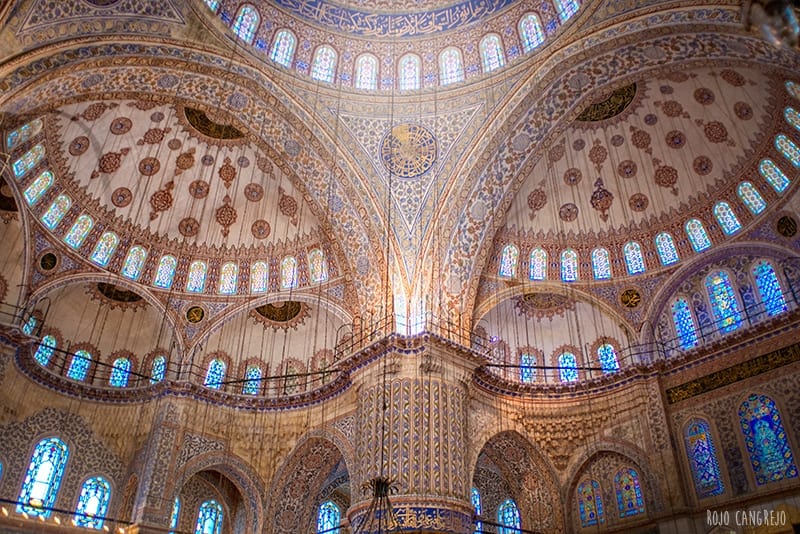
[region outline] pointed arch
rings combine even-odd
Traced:
[[[111,494],[111,487],[108,481],[100,476],[87,479],[82,485],[74,520],[76,526],[85,528],[102,529],[110,500]]]
[[[54,505],[68,459],[69,451],[66,443],[57,437],[50,437],[42,440],[35,446],[19,497],[16,512],[48,518],[52,511],[48,509]]]
[[[525,54],[529,52],[541,45],[544,41],[544,34],[540,20],[536,13],[527,13],[521,18],[518,27]]]
[[[291,67],[294,55],[297,40],[294,34],[289,29],[282,29],[276,33],[270,53],[270,59],[278,64],[288,68]]]
[[[421,59],[415,54],[408,53],[402,56],[399,61],[398,67],[399,91],[420,89],[421,70]]]
[[[798,472],[780,413],[773,399],[765,395],[751,394],[741,404],[738,413],[740,423],[756,484],[760,486],[786,479],[797,478]]]
[[[256,8],[248,4],[241,6],[235,18],[232,30],[237,37],[249,44],[252,44],[260,20],[260,16]]]
[[[513,278],[516,276],[519,253],[519,249],[513,244],[508,244],[503,249],[501,254],[499,272],[498,271],[499,276],[507,278]]]
[[[462,55],[460,50],[455,47],[448,47],[440,53],[439,58],[440,84],[444,86],[454,83],[460,82],[464,80],[464,71]]]
[[[708,421],[702,418],[694,418],[684,426],[684,443],[697,497],[702,498],[719,495],[724,492],[724,486],[718,461],[714,441]]]
[[[356,61],[355,76],[355,85],[356,89],[367,90],[375,90],[378,86],[378,81],[379,63],[377,58],[371,54],[361,54]]]
[[[484,38],[480,41],[479,48],[484,73],[488,73],[505,66],[505,56],[501,37],[495,33],[491,33],[483,37]]]
[[[335,76],[337,57],[336,51],[330,45],[322,45],[317,48],[314,55],[311,67],[311,78],[315,80],[327,83],[333,83]]]

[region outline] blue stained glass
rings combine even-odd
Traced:
[[[580,518],[582,527],[592,526],[604,523],[604,513],[602,499],[598,482],[594,480],[588,480],[583,482],[578,486],[577,491]]]
[[[510,499],[506,499],[498,509],[498,521],[503,527],[498,528],[498,534],[519,534],[519,529],[521,528],[520,515],[516,503]]]
[[[477,488],[473,487],[471,490],[471,503],[473,507],[475,515],[481,517],[483,513],[482,510],[482,502],[480,493]],[[475,530],[475,534],[481,533],[483,530],[482,522],[479,520],[474,524],[476,525]]]
[[[261,386],[262,372],[260,368],[256,366],[248,366],[245,376],[245,381],[243,387],[242,393],[246,395],[257,395]]]
[[[309,269],[311,282],[316,283],[327,281],[328,277],[327,261],[321,249],[312,249],[308,255]]]
[[[74,354],[67,373],[67,377],[74,380],[79,381],[85,380],[91,362],[92,356],[87,350],[77,350]]]
[[[228,262],[222,265],[220,272],[219,293],[229,295],[236,293],[238,276],[238,265],[232,262]]]
[[[540,45],[544,40],[544,35],[540,21],[537,15],[533,13],[529,13],[522,18],[519,24],[519,28],[524,52],[529,52]]]
[[[512,278],[516,276],[516,272],[519,252],[516,246],[509,244],[504,247],[501,254],[499,272],[499,276],[508,278]]]
[[[70,246],[75,249],[79,248],[83,242],[93,226],[94,220],[88,215],[84,214],[78,217],[69,231],[64,238],[64,241]]]
[[[459,82],[464,80],[464,72],[461,52],[455,48],[451,47],[444,50],[439,57],[440,79],[441,85],[447,85],[453,83]]]
[[[622,468],[615,476],[614,481],[619,513],[621,518],[636,515],[644,512],[644,506],[637,472],[631,468]]]
[[[205,0],[206,5],[207,5],[212,12],[216,13],[219,7],[219,1],[217,0]]]
[[[791,125],[798,131],[800,131],[800,114],[794,109],[789,107],[784,110],[784,116],[787,122]]]
[[[20,493],[16,509],[17,513],[26,513],[34,516],[49,517],[51,511],[47,509],[54,505],[68,458],[68,447],[62,440],[52,437],[40,441],[35,448]]]
[[[109,382],[112,387],[127,387],[130,374],[131,362],[128,358],[122,357],[116,359],[113,363],[112,370]]]
[[[420,79],[421,63],[419,57],[413,54],[406,54],[400,59],[399,66],[399,90],[415,90],[420,88]]]
[[[160,355],[153,359],[151,370],[151,376],[150,380],[151,384],[155,384],[160,382],[165,379],[166,365],[166,356]]]
[[[564,352],[559,356],[558,361],[560,379],[562,383],[573,382],[578,380],[577,360],[575,355],[570,352]]]
[[[645,268],[644,259],[642,254],[641,247],[638,242],[627,242],[623,248],[623,252],[628,273],[632,275],[645,272]]]
[[[269,269],[267,263],[263,261],[257,261],[252,266],[250,272],[250,289],[252,293],[258,293],[265,292],[268,288],[268,281]]]
[[[101,477],[95,477],[86,480],[82,487],[74,520],[77,527],[101,529],[103,525],[109,502],[111,490],[108,482]]]
[[[592,251],[591,257],[592,261],[593,275],[596,280],[611,279],[611,271],[608,251],[604,248],[597,248]]]
[[[34,355],[35,360],[42,366],[47,366],[54,352],[57,345],[57,341],[55,337],[51,335],[45,335],[42,339]]]
[[[368,90],[373,90],[377,88],[378,70],[378,61],[375,56],[368,54],[364,54],[358,58],[356,63],[355,86],[357,89]]]
[[[240,9],[233,25],[233,32],[241,39],[250,44],[253,40],[259,21],[259,14],[253,6],[247,5],[243,5]]]
[[[119,240],[118,236],[112,232],[105,232],[98,241],[91,255],[91,260],[98,265],[105,267],[107,265],[114,253],[118,244]]]
[[[164,289],[170,289],[172,285],[174,278],[177,265],[177,260],[174,256],[168,255],[164,255],[160,260],[153,283],[153,286]]]
[[[170,519],[170,529],[177,529],[180,515],[181,502],[179,497],[176,497],[174,501]],[[174,534],[174,532],[170,532],[170,534]]]
[[[598,348],[597,351],[598,358],[601,365],[602,373],[607,374],[617,372],[619,369],[619,365],[617,353],[615,349],[611,344],[605,343]]]
[[[709,426],[705,420],[697,419],[687,425],[684,437],[687,454],[698,498],[708,497],[722,494],[724,490],[724,485],[721,477],[715,449]]]
[[[42,160],[45,154],[45,150],[42,144],[38,144],[25,153],[21,158],[14,162],[12,166],[15,178],[19,179],[23,176]]]
[[[220,389],[225,376],[226,369],[226,365],[221,359],[214,359],[210,362],[204,382],[204,386],[214,389]]]
[[[698,345],[697,329],[688,302],[683,298],[678,298],[672,306],[672,313],[673,323],[682,349],[686,350],[694,347]]]
[[[137,280],[141,274],[147,255],[147,250],[141,246],[135,245],[129,249],[128,253],[124,262],[121,274],[126,277],[133,280]]]
[[[505,60],[502,43],[500,36],[496,34],[489,34],[480,41],[480,48],[483,70],[487,73],[504,66]]]
[[[800,149],[796,144],[783,134],[781,134],[775,137],[775,146],[790,163],[796,168],[800,168]]]
[[[577,0],[555,0],[556,8],[562,23],[568,20],[578,11],[579,7]]]
[[[545,250],[541,248],[537,248],[532,251],[530,255],[529,278],[532,280],[545,280],[547,277],[547,254]]]
[[[718,328],[721,332],[726,333],[735,330],[741,325],[742,319],[739,309],[739,305],[729,279],[728,274],[724,271],[717,271],[710,274],[706,279],[706,287]]]
[[[665,266],[670,265],[679,261],[679,256],[672,235],[666,232],[661,232],[656,236],[655,241],[656,246],[660,261]]]
[[[690,219],[685,225],[685,230],[694,250],[700,252],[711,247],[711,241],[702,223],[697,219]]]
[[[771,263],[764,260],[759,260],[754,266],[752,271],[754,276],[760,297],[766,311],[769,316],[775,316],[787,311],[787,304],[775,271]]]
[[[529,353],[522,353],[520,357],[520,378],[523,383],[531,383],[535,381],[536,367],[536,355]]]
[[[751,394],[742,404],[738,412],[741,429],[744,435],[748,453],[757,484],[761,485],[786,479],[792,479],[799,475],[781,418],[774,401],[768,396]]]
[[[741,228],[741,224],[735,214],[732,208],[727,202],[721,201],[716,204],[713,209],[714,214],[723,231],[726,235],[730,235],[736,232]]]
[[[32,335],[35,328],[38,323],[37,316],[31,315],[26,322],[22,327],[22,331],[27,335]]]
[[[288,289],[297,287],[297,262],[295,258],[291,256],[287,256],[281,262],[281,289]]]
[[[196,260],[190,266],[187,278],[186,290],[190,292],[202,293],[205,288],[207,269],[207,265],[204,261]]]
[[[561,279],[565,282],[570,282],[578,280],[578,255],[573,249],[565,249],[561,255]]]
[[[742,182],[737,189],[737,194],[751,212],[756,215],[761,213],[766,207],[766,203],[763,198],[753,184],[749,182]]]
[[[24,196],[29,205],[34,205],[48,189],[52,186],[54,178],[52,172],[48,170],[43,172],[28,186],[24,192]]]
[[[209,500],[201,504],[195,530],[195,534],[221,534],[223,521],[223,510],[220,504],[214,500]]]
[[[792,81],[786,81],[785,85],[787,92],[795,98],[795,99],[800,100],[800,85]]]
[[[317,523],[317,533],[334,534],[339,534],[339,526],[341,517],[339,508],[331,501],[326,501],[320,505],[318,512]]]
[[[41,219],[43,223],[48,229],[53,230],[57,227],[71,206],[71,199],[63,193],[56,198],[46,212],[42,215]]]
[[[35,119],[29,123],[22,125],[8,134],[6,141],[7,147],[9,151],[22,144],[40,132],[43,124],[41,119]]]
[[[311,68],[311,75],[312,79],[328,83],[332,83],[334,79],[337,58],[337,54],[331,46],[323,45],[318,48],[315,53]]]
[[[291,65],[296,45],[296,39],[293,33],[285,29],[279,31],[276,35],[270,54],[270,59],[279,64],[285,67],[290,67]]]
[[[790,181],[777,165],[771,159],[762,159],[759,164],[759,172],[763,178],[769,182],[776,192],[781,193],[786,190],[790,183]]]

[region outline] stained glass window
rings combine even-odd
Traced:
[[[679,255],[672,235],[666,232],[661,232],[656,236],[655,241],[657,251],[662,265],[670,265],[679,261]]]
[[[164,255],[160,260],[153,283],[153,286],[164,289],[169,289],[172,285],[177,265],[177,259],[171,255]]]
[[[288,289],[297,287],[297,262],[295,258],[291,256],[286,256],[281,262],[281,289]]]
[[[638,242],[627,242],[623,248],[623,252],[628,273],[632,275],[641,273],[645,271],[644,259],[642,254],[641,247]]]
[[[759,172],[764,179],[768,181],[773,188],[779,193],[781,193],[786,190],[790,183],[789,179],[771,159],[762,159],[759,164]]]
[[[732,208],[727,202],[722,201],[715,204],[713,210],[714,214],[723,231],[727,235],[731,235],[740,229],[741,225]]]
[[[562,23],[570,19],[579,9],[579,5],[577,0],[555,0],[555,5]]]
[[[702,223],[697,219],[690,219],[685,225],[685,230],[694,250],[700,252],[711,247],[711,241]]]
[[[340,514],[339,508],[331,501],[326,501],[320,505],[318,512],[317,525],[317,533],[334,534],[339,534]]]
[[[8,134],[6,141],[7,147],[9,151],[22,144],[40,132],[42,128],[42,119],[36,119],[19,127]]]
[[[150,380],[151,384],[155,384],[161,382],[165,378],[166,366],[166,356],[160,355],[153,359],[151,369],[151,376]]]
[[[482,502],[480,493],[477,488],[473,487],[471,490],[471,503],[474,509],[475,516],[481,517],[483,513],[482,510]],[[477,534],[483,531],[482,523],[479,519],[475,524],[475,533]]]
[[[768,396],[751,394],[742,404],[738,413],[741,427],[757,484],[761,485],[786,479],[797,478],[798,472],[782,422],[780,414],[773,400]]]
[[[800,131],[800,114],[794,108],[789,107],[785,109],[784,114],[785,120],[797,130]]]
[[[323,45],[316,49],[311,70],[311,77],[316,80],[328,83],[333,83],[337,58],[337,54],[331,46]]]
[[[67,372],[67,377],[74,380],[79,381],[85,380],[91,362],[92,356],[87,350],[77,350],[74,354]]]
[[[123,357],[119,357],[113,363],[109,384],[113,387],[127,387],[130,374],[131,363],[130,359]]]
[[[54,505],[57,494],[68,458],[68,447],[62,440],[54,437],[41,440],[35,447],[20,493],[16,510],[18,514],[24,512],[29,515],[40,516],[47,518],[51,512],[46,509]]]
[[[78,217],[69,231],[64,238],[64,241],[73,248],[76,249],[80,247],[93,226],[93,219],[88,215],[84,214]]]
[[[753,184],[749,182],[742,182],[737,189],[737,194],[751,212],[756,215],[761,213],[766,207],[766,203],[763,198]]]
[[[644,505],[637,472],[631,468],[623,468],[616,474],[614,479],[618,508],[620,517],[626,517],[636,515],[644,512]]]
[[[328,277],[327,266],[327,261],[321,249],[314,249],[309,252],[308,257],[310,276],[312,282],[317,283],[327,281]]]
[[[697,328],[687,300],[683,298],[679,298],[673,303],[672,312],[673,323],[676,331],[681,348],[685,350],[695,347],[698,343]]]
[[[35,328],[38,323],[38,319],[35,315],[31,315],[23,326],[21,331],[27,335],[32,335]]]
[[[236,293],[238,277],[238,265],[232,262],[228,262],[223,264],[220,271],[219,293],[230,295]]]
[[[257,395],[261,386],[262,372],[258,366],[249,366],[246,370],[242,393],[246,395]]]
[[[594,480],[586,480],[577,486],[577,494],[580,518],[582,527],[588,527],[604,523],[604,515],[602,499],[598,482]]]
[[[559,376],[562,383],[572,382],[578,380],[578,373],[576,356],[570,352],[564,352],[558,357]]]
[[[451,47],[444,50],[439,57],[440,79],[441,85],[446,85],[464,80],[464,73],[461,52],[455,48]]]
[[[375,56],[368,54],[364,54],[359,57],[356,63],[355,86],[357,89],[368,90],[373,90],[377,88],[378,72],[378,61]]]
[[[800,85],[796,83],[788,80],[785,84],[787,91],[796,99],[800,100]]]
[[[259,14],[253,6],[245,5],[240,8],[233,25],[233,32],[241,39],[250,44],[253,40],[259,21]]]
[[[508,499],[502,503],[498,509],[498,523],[504,526],[498,529],[498,534],[518,534],[521,527],[520,516],[516,503],[512,499]]]
[[[766,311],[769,316],[774,316],[787,311],[787,305],[778,279],[774,269],[771,263],[765,260],[759,260],[753,267],[752,272],[754,276],[760,297]]]
[[[186,290],[190,292],[202,293],[205,288],[207,269],[207,264],[203,261],[197,260],[192,262],[189,269],[187,280]]]
[[[53,175],[51,171],[44,171],[28,186],[24,192],[25,198],[29,205],[34,205],[41,197],[53,184]]]
[[[724,271],[717,271],[712,273],[707,277],[705,282],[709,298],[718,327],[721,332],[726,333],[735,330],[740,326],[742,319],[739,309],[739,304],[736,298],[727,273]]]
[[[480,51],[484,73],[487,73],[504,66],[505,60],[501,38],[496,34],[489,34],[482,39],[480,43]]]
[[[14,162],[13,166],[12,166],[15,177],[18,179],[25,175],[29,171],[37,164],[41,161],[45,154],[45,150],[42,144],[38,144],[25,153],[21,158]]]
[[[221,534],[223,521],[223,509],[221,505],[214,500],[210,500],[201,504],[199,511],[198,518],[195,530],[195,534]]]
[[[180,509],[181,505],[179,497],[176,497],[173,504],[173,507],[170,519],[170,529],[177,529],[180,516]],[[174,534],[174,532],[169,533]]]
[[[509,244],[504,247],[501,254],[499,273],[500,277],[514,278],[516,273],[519,251],[515,245]]]
[[[55,199],[46,212],[42,215],[41,219],[43,223],[48,229],[53,230],[57,227],[71,206],[71,200],[67,195],[62,194]]]
[[[406,54],[400,59],[399,66],[399,90],[415,90],[420,88],[420,81],[421,63],[419,57],[413,54]]]
[[[55,337],[51,335],[45,335],[39,345],[34,355],[36,361],[43,366],[47,366],[54,352],[57,345],[57,341]]]
[[[76,526],[86,528],[101,529],[103,525],[109,502],[111,490],[108,482],[101,477],[93,477],[85,481],[82,487],[74,519]]]
[[[524,52],[529,52],[540,45],[544,40],[544,35],[540,21],[537,15],[533,13],[529,13],[522,18],[519,24],[519,28]]]
[[[290,67],[291,65],[296,45],[296,39],[293,33],[285,29],[277,32],[270,54],[270,59],[279,64],[285,67]]]
[[[536,355],[529,353],[522,353],[520,356],[520,378],[523,383],[531,383],[535,381],[536,367]]]
[[[119,241],[118,236],[112,232],[104,232],[97,242],[95,247],[90,257],[93,262],[105,268],[113,255]]]
[[[206,376],[204,382],[204,386],[214,389],[220,389],[225,376],[226,368],[226,364],[220,359],[213,359],[209,364]]]
[[[216,13],[219,7],[219,1],[217,0],[205,0],[205,2],[209,8],[210,10],[211,8],[212,12]]]
[[[686,428],[684,438],[689,463],[698,498],[702,498],[722,494],[724,490],[724,486],[716,456],[716,452],[708,423],[700,418],[689,423]]]
[[[606,374],[617,372],[619,369],[619,365],[617,353],[614,347],[610,344],[604,342],[597,350],[597,354],[601,367],[603,373]]]
[[[534,280],[545,280],[547,277],[547,254],[545,250],[541,248],[534,248],[530,255],[529,279]]]
[[[267,291],[268,287],[268,277],[269,271],[268,264],[263,261],[257,261],[251,266],[250,275],[250,289],[252,293],[259,293]]]
[[[561,279],[565,282],[572,282],[578,280],[578,255],[573,249],[567,249],[561,252]]]
[[[796,168],[800,168],[800,149],[796,144],[783,134],[776,136],[775,146],[790,163]]]
[[[593,274],[594,278],[599,280],[611,278],[611,271],[608,251],[604,248],[597,248],[593,250],[591,255],[592,261]]]
[[[143,246],[135,245],[129,249],[128,253],[124,262],[121,274],[126,277],[133,280],[137,280],[141,274],[147,255],[147,251]]]

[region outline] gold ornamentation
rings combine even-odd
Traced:
[[[616,90],[603,99],[588,106],[579,114],[575,120],[585,122],[595,122],[609,119],[618,115],[624,111],[632,102],[636,94],[637,88],[636,83],[634,83]]]
[[[388,171],[393,174],[405,178],[413,178],[421,175],[431,168],[436,159],[437,153],[437,145],[436,140],[432,133],[422,126],[411,124],[402,124],[393,128],[384,138],[381,144],[380,151],[381,160]]]

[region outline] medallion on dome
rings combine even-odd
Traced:
[[[381,160],[386,168],[392,174],[404,178],[412,178],[422,175],[430,169],[437,157],[437,143],[433,134],[427,129],[419,125],[411,124],[400,124],[389,131],[381,142],[380,151]]]

